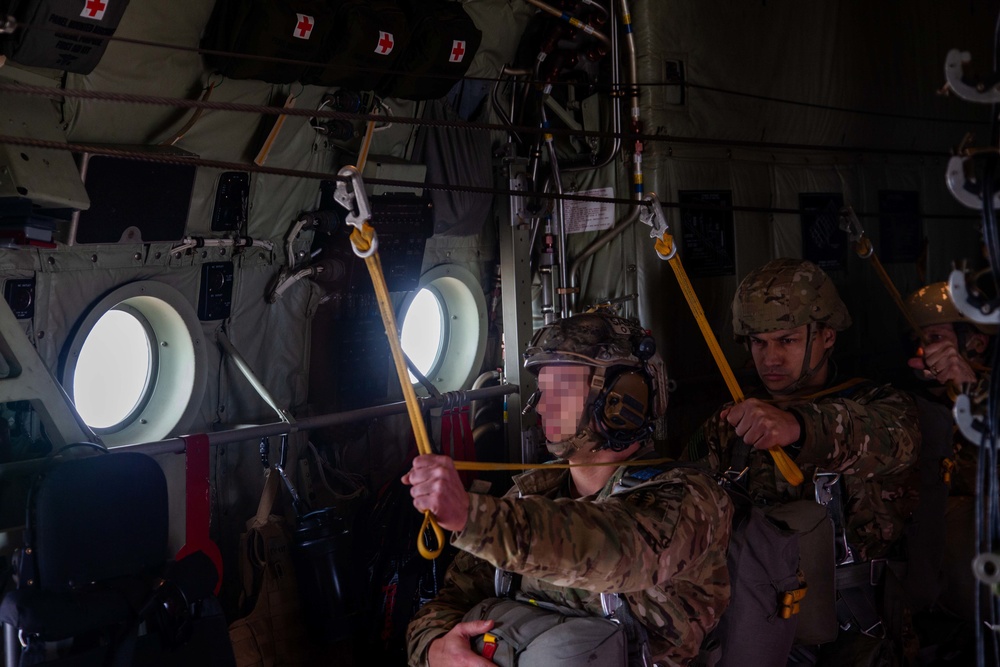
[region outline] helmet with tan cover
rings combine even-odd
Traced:
[[[734,334],[739,337],[772,331],[792,329],[810,323],[822,324],[840,332],[850,326],[851,318],[832,281],[820,267],[807,260],[782,258],[773,260],[749,273],[739,285],[732,304]]]
[[[907,298],[906,305],[916,324],[921,327],[926,327],[938,324],[946,324],[967,323],[975,327],[985,334],[992,335],[997,334],[997,327],[993,325],[979,324],[971,321],[962,314],[956,307],[949,291],[947,282],[941,281],[918,289]]]

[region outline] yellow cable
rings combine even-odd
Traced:
[[[364,258],[371,277],[397,374],[401,385],[410,421],[415,435],[418,452],[423,455],[432,453],[430,442],[413,387],[408,378],[408,374],[398,335],[398,331],[378,252],[375,252]],[[433,559],[441,554],[445,541],[443,532],[430,511],[426,509],[417,540],[418,551],[425,559]],[[374,229],[366,222],[363,230],[354,229],[350,238],[355,247],[362,253],[366,253],[371,247],[371,241],[374,236]],[[437,542],[437,549],[430,549],[425,545],[424,536],[428,527],[432,529]]]
[[[921,328],[904,302],[901,295],[876,254],[870,240],[867,236],[863,236],[856,244],[856,252],[860,257],[869,259],[878,276],[899,310],[902,314],[911,328],[924,344],[928,342]]]
[[[670,257],[669,263],[674,272],[690,308],[698,324],[704,338],[735,402],[739,403],[744,400],[744,395],[720,346],[708,322],[702,307],[678,255],[673,252],[673,238],[668,232],[656,241],[656,249],[663,257]],[[799,486],[805,479],[800,469],[781,447],[773,447],[767,450],[774,460],[776,466],[784,478],[793,486]]]
[[[603,467],[610,466],[621,467],[644,466],[653,466],[665,463],[671,463],[677,460],[672,458],[656,458],[652,459],[639,459],[624,461],[617,461],[582,463],[500,463],[469,461],[454,461],[456,470],[470,471],[521,470],[536,469],[565,469],[587,467]]]

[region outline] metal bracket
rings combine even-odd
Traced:
[[[368,201],[360,171],[351,164],[340,169],[336,183],[334,195],[335,201],[348,211],[345,222],[362,231],[365,224],[371,220],[371,209]],[[363,258],[373,255],[377,250],[377,237],[373,236],[370,248],[362,253],[355,247],[355,254]]]
[[[985,324],[1000,325],[1000,308],[996,308],[994,304],[968,291],[965,273],[961,270],[956,269],[951,272],[948,283],[949,292],[955,306],[964,317],[977,324]]]
[[[964,100],[975,103],[990,104],[1000,103],[1000,80],[994,73],[994,80],[971,83],[967,83],[964,76],[965,66],[971,62],[971,52],[953,49],[946,56],[945,67],[946,89],[951,91]]]
[[[981,210],[983,204],[982,183],[978,181],[971,169],[967,170],[967,166],[972,166],[969,162],[974,157],[969,155],[956,155],[949,159],[946,172],[946,183],[948,188],[959,203],[970,209]],[[993,199],[995,207],[1000,208],[1000,187],[995,192]]]
[[[971,443],[977,446],[983,441],[983,437],[987,430],[983,417],[973,413],[971,399],[967,394],[961,394],[956,398],[952,413],[957,426],[962,435]]]
[[[657,240],[661,240],[665,235],[670,234],[670,229],[661,205],[655,193],[651,193],[643,199],[644,206],[640,207],[639,217],[641,222],[651,227],[650,237]],[[668,260],[672,259],[676,255],[677,249],[677,243],[673,242],[671,251],[668,255],[664,255],[657,250],[657,254],[661,259]]]

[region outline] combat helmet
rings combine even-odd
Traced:
[[[906,305],[915,323],[922,328],[938,324],[949,324],[966,323],[974,326],[982,332],[988,335],[994,335],[998,332],[996,325],[978,324],[965,317],[956,307],[948,289],[947,282],[941,281],[918,289],[907,298]]]
[[[588,440],[597,444],[594,450],[609,448],[619,451],[652,434],[652,421],[664,414],[666,407],[666,374],[652,337],[636,321],[616,316],[604,309],[568,317],[546,325],[538,330],[524,353],[524,368],[536,376],[547,365],[581,365],[593,368],[589,393],[586,399],[577,435],[571,444],[574,449]],[[568,456],[571,451],[563,448],[557,456]]]
[[[779,330],[791,329],[810,323],[822,324],[840,332],[850,326],[851,318],[833,283],[822,269],[811,261],[785,258],[773,260],[749,273],[738,287],[732,305],[734,334],[739,337]]]
[[[584,365],[596,368],[624,367],[641,368],[643,364],[655,351],[655,344],[645,331],[633,320],[617,317],[603,311],[596,311],[565,318],[544,326],[537,331],[524,354],[524,367],[535,375],[546,365]]]

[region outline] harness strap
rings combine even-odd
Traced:
[[[815,496],[816,502],[825,507],[834,524],[835,531],[836,561],[837,565],[846,565],[855,562],[853,551],[847,539],[846,519],[843,504],[843,491],[841,473],[826,473],[816,470],[814,474]]]
[[[868,636],[881,639],[887,635],[887,629],[892,632],[897,630],[899,609],[892,599],[901,596],[898,583],[905,576],[906,562],[883,559],[875,559],[871,561],[840,566],[835,570],[835,579],[838,596],[836,605],[838,620],[843,630],[852,628]],[[880,595],[880,587],[884,589]]]

